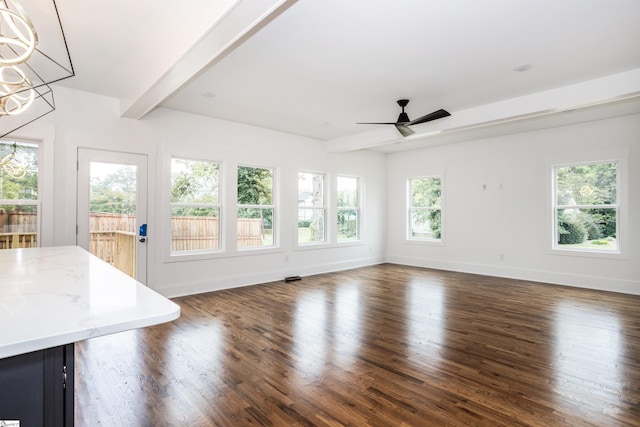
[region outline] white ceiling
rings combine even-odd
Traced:
[[[433,137],[433,131],[452,132],[533,117],[551,116],[559,112],[587,106],[592,118],[593,104],[616,105],[615,113],[640,111],[640,24],[640,0],[270,0],[179,0],[56,0],[77,75],[58,84],[121,99],[124,116],[140,119],[153,108],[162,107],[264,127],[325,140],[331,151],[366,148],[396,151],[402,141],[406,149]],[[400,110],[395,101],[401,98],[412,100],[406,110],[412,119],[445,107],[453,116],[414,127],[418,134],[405,140],[391,126],[357,125],[363,121],[394,122]],[[518,73],[513,68],[530,63],[530,70]],[[579,120],[580,115],[564,115]]]

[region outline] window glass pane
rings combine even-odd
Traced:
[[[273,246],[274,242],[273,235],[273,209],[269,208],[239,208],[237,216],[237,243],[238,247],[250,247]]]
[[[617,238],[619,231],[617,206],[618,200],[618,166],[616,162],[603,162],[562,167],[555,167],[556,216],[554,248],[579,251],[616,252],[620,250]]]
[[[0,200],[4,200],[6,204],[0,206],[0,249],[23,248],[37,247],[38,242],[38,161],[38,145],[11,141],[0,141]]]
[[[171,158],[171,203],[204,203],[217,204],[219,200],[219,164],[214,162],[190,160],[175,158]]]
[[[437,177],[433,177],[431,178],[427,178],[411,179],[410,183],[411,191],[411,207],[440,207],[441,201],[441,179]]]
[[[0,141],[0,199],[31,200],[38,200],[38,146],[34,144],[21,143],[10,141]]]
[[[137,196],[137,166],[118,163],[108,163],[89,161],[89,252],[111,265],[131,276],[135,276],[135,257],[137,222],[136,200]]]
[[[298,178],[298,202],[299,206],[314,207],[324,207],[324,174],[303,173],[299,173]]]
[[[219,208],[177,207],[173,206],[171,210],[171,227],[172,233],[171,252],[199,251],[219,248]]]
[[[556,241],[558,248],[569,249],[604,251],[616,251],[618,248],[616,237],[617,229],[617,210],[614,208],[601,208],[597,209],[557,209],[557,237]]]
[[[129,165],[110,163],[90,162],[89,170],[90,176],[90,193],[89,202],[91,214],[132,215],[136,214],[137,167],[133,165]],[[135,232],[136,228],[134,221],[129,228],[116,228],[129,232]],[[91,231],[95,230],[92,226]]]
[[[442,181],[440,177],[428,177],[424,178],[414,178],[409,181],[410,198],[409,203],[409,225],[408,238],[419,240],[439,240],[442,238],[441,231],[441,200],[442,196],[441,185]]]
[[[325,213],[324,209],[300,208],[299,211],[299,218],[306,218],[303,220],[299,220],[298,225],[298,243],[317,243],[325,241]]]
[[[37,206],[33,205],[29,206],[17,205],[0,205],[0,249],[30,248],[37,246]]]
[[[337,238],[339,241],[348,240],[354,240],[358,239],[358,210],[351,210],[345,209],[337,211],[337,224],[338,222]]]
[[[358,179],[349,177],[337,177],[337,207],[354,207],[358,206]]]
[[[557,200],[558,205],[567,205],[571,206],[586,205],[608,205],[617,203],[617,163],[599,163],[556,168]]]
[[[325,216],[324,179],[325,175],[312,173],[300,172],[298,175],[298,203],[299,207],[298,214],[298,243],[302,244],[307,243],[321,243],[326,241],[325,230]]]
[[[273,205],[273,170],[269,169],[243,166],[238,166],[238,197],[237,202],[241,205]]]
[[[441,239],[441,210],[419,209],[412,209],[411,212],[410,237],[418,239]]]
[[[337,242],[359,240],[359,211],[357,208],[359,204],[358,196],[359,186],[359,179],[355,177],[348,177],[338,176],[337,179]]]
[[[274,246],[274,210],[273,206],[274,194],[274,173],[272,169],[243,166],[238,166],[238,178],[237,199],[239,207],[237,213],[237,244],[238,248],[255,247]]]
[[[171,158],[171,253],[198,252],[216,250],[220,248],[220,217],[219,192],[220,166],[217,162],[176,158]]]

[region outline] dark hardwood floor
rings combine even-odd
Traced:
[[[640,426],[640,297],[634,296],[386,264],[342,272],[313,276],[291,283],[278,282],[174,299],[182,308],[182,317],[169,324],[89,340],[76,345],[76,426],[456,426]]]

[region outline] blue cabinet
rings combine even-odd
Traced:
[[[74,392],[74,344],[70,344],[10,357],[0,360],[0,421],[20,421],[20,427],[72,427],[74,422],[74,408],[73,404]]]

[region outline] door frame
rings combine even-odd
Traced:
[[[115,151],[81,147],[77,148],[77,186],[76,209],[76,244],[89,251],[89,166],[91,162],[112,163],[137,166],[136,182],[137,186],[136,197],[136,227],[148,223],[148,158],[146,154]],[[135,262],[136,268],[136,280],[146,285],[147,278],[147,248],[146,239],[140,239],[138,230],[136,230],[136,258]]]

